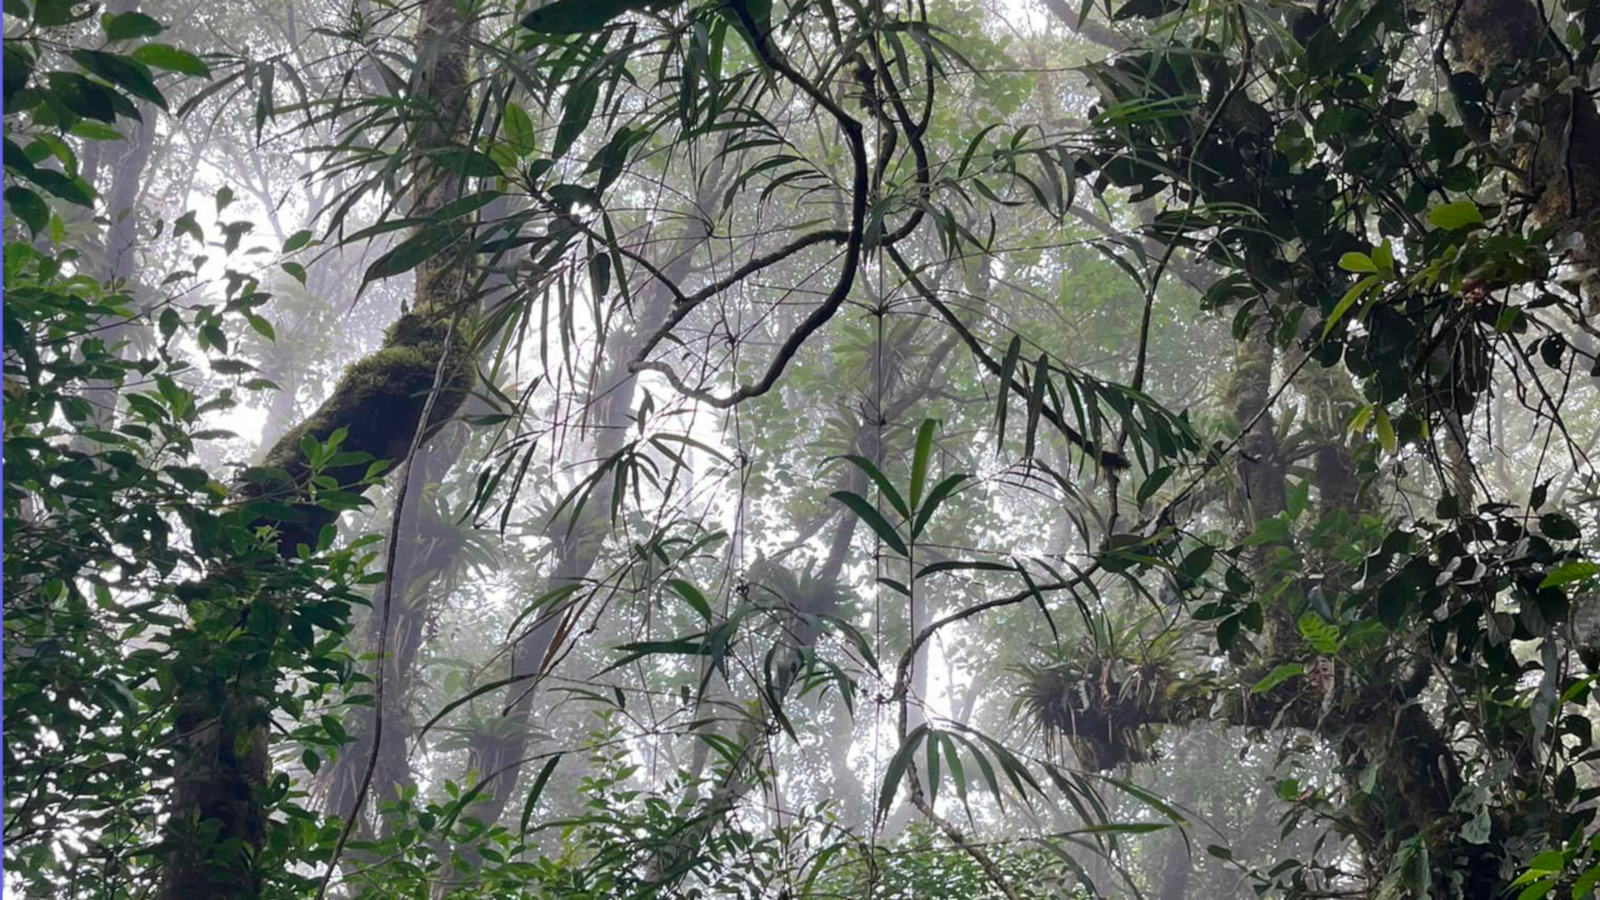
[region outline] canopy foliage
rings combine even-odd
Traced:
[[[450,0],[190,6],[7,0],[5,7],[5,879],[21,897],[983,897],[1590,898],[1600,880],[1595,678],[1600,677],[1600,485],[1593,461],[1600,373],[1600,5],[1587,0],[979,2],[975,0]]]

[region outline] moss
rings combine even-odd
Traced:
[[[1487,78],[1492,70],[1536,59],[1554,50],[1544,39],[1545,27],[1534,5],[1526,0],[1466,0],[1461,7],[1458,21],[1452,34],[1460,58],[1479,78]]]
[[[341,451],[364,452],[399,465],[409,451],[446,347],[449,353],[428,424],[432,429],[456,414],[476,378],[466,339],[458,331],[452,336],[449,321],[412,312],[402,316],[389,328],[383,347],[347,367],[330,396],[304,422],[284,435],[267,454],[262,465],[287,471],[296,484],[303,484],[308,476],[306,460],[299,446],[306,435],[323,442],[337,429],[348,429]],[[277,521],[283,547],[290,551],[299,543],[313,543],[320,529],[336,517],[333,511],[302,505],[299,510],[307,519],[302,522]],[[366,473],[366,463],[327,471],[342,483],[356,482]],[[246,496],[259,496],[262,490],[252,487],[244,489]]]

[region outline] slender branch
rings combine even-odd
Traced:
[[[382,663],[386,656],[393,597],[392,586],[396,569],[400,533],[410,480],[410,471],[426,434],[436,400],[441,391],[451,348],[451,340],[460,317],[459,309],[451,321],[435,371],[433,384],[426,399],[407,455],[406,469],[397,489],[386,555],[382,622],[377,651],[377,669],[374,691],[374,721],[371,746],[360,786],[315,896],[319,900],[324,897],[350,836],[358,821],[376,769],[383,735],[385,675],[387,667]]]
[[[679,392],[715,408],[728,409],[747,399],[765,394],[771,389],[802,345],[842,307],[853,285],[862,254],[863,232],[870,178],[862,125],[845,111],[833,97],[813,84],[776,52],[747,9],[739,4],[729,8],[737,15],[759,59],[829,112],[845,133],[852,159],[854,172],[851,199],[851,219],[844,255],[836,282],[821,306],[812,312],[785,340],[760,380],[721,397],[708,391],[690,388],[664,364],[644,362],[643,355],[692,309],[679,304],[629,367],[630,371],[653,370],[663,373]],[[829,239],[837,232],[820,232],[798,240],[816,243]]]

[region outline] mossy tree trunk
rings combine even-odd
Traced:
[[[1584,88],[1569,54],[1558,44],[1540,6],[1529,0],[1454,0],[1454,24],[1450,35],[1457,59],[1489,89],[1492,106],[1513,99],[1511,91],[1529,83],[1526,77],[1504,81],[1500,73],[1532,67],[1534,77],[1550,88],[1532,123],[1540,133],[1537,140],[1514,161],[1522,167],[1520,182],[1525,193],[1533,198],[1533,214],[1539,224],[1553,227],[1558,235],[1580,234],[1584,240],[1572,253],[1572,261],[1588,271],[1584,279],[1591,310],[1600,302],[1600,279],[1594,272],[1600,264],[1600,118],[1594,96]],[[1508,120],[1495,123],[1501,131],[1511,126]]]
[[[175,667],[180,689],[173,787],[168,802],[170,821],[159,900],[192,900],[204,897],[253,898],[262,894],[262,874],[253,864],[265,833],[264,792],[270,777],[267,745],[268,703],[277,681],[271,658],[272,642],[265,640],[251,666],[225,671],[204,658],[185,658]],[[341,450],[366,453],[402,466],[416,439],[430,395],[435,395],[427,428],[453,417],[470,388],[475,373],[454,312],[463,301],[464,253],[447,251],[417,268],[415,306],[390,328],[382,348],[349,367],[323,406],[274,444],[263,463],[287,477],[279,485],[248,484],[239,489],[246,499],[271,498],[278,490],[297,497],[310,474],[300,448],[303,437],[325,442],[337,429],[348,431]],[[413,146],[420,154],[458,140],[470,108],[466,27],[453,0],[429,0],[421,7],[417,57],[434,63],[417,74],[413,88],[428,110],[413,133]],[[281,555],[292,559],[301,543],[315,547],[323,527],[333,523],[338,513],[302,502],[263,524],[277,527]],[[446,202],[456,193],[456,179],[420,159],[413,169],[416,188],[414,215]],[[367,466],[363,464],[325,471],[343,483],[360,482]],[[231,605],[241,613],[253,598],[234,598]]]

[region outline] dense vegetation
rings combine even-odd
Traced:
[[[1600,327],[1600,2],[1513,0],[1088,0],[603,0],[196,4],[5,2],[4,870],[7,893],[47,898],[1158,897],[1590,899],[1600,881],[1600,509]]]

